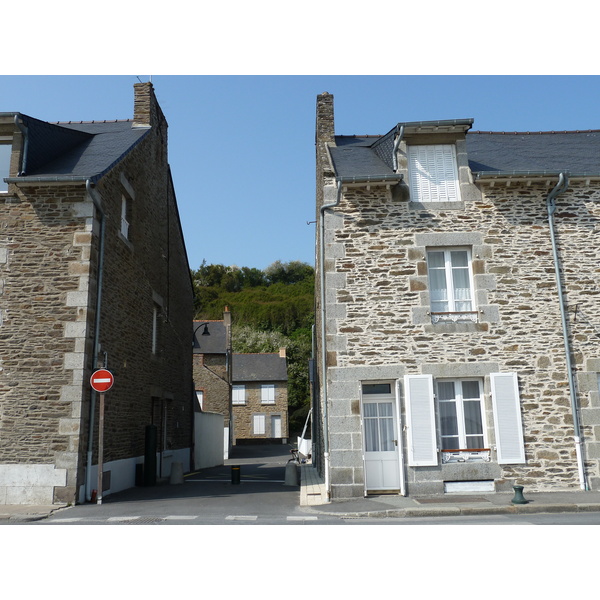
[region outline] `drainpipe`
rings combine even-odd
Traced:
[[[28,130],[22,121],[20,120],[19,115],[15,115],[14,120],[15,125],[17,126],[23,135],[24,142],[21,165],[21,169],[18,176],[23,176],[26,172],[27,156],[28,152],[29,140]]]
[[[342,182],[338,178],[337,185],[337,192],[336,201],[332,203],[322,205],[320,209],[320,227],[321,231],[320,235],[321,239],[319,257],[320,285],[320,300],[321,304],[320,308],[321,318],[321,352],[323,411],[324,449],[325,473],[325,487],[328,499],[330,498],[330,460],[329,445],[328,412],[327,375],[326,320],[325,267],[325,210],[338,206],[341,200],[342,190]]]
[[[394,172],[398,172],[397,150],[402,140],[404,133],[404,125],[400,125],[398,129],[399,133],[394,143],[393,153],[392,158],[393,164],[393,168]]]
[[[105,228],[105,215],[99,194],[93,187],[89,179],[86,182],[86,190],[99,214],[100,226],[99,236],[97,285],[95,315],[94,339],[93,344],[93,359],[92,370],[98,367],[97,362],[100,349],[100,340],[101,306],[102,296],[104,264]],[[94,418],[95,416],[96,393],[93,389],[91,395],[88,440],[87,462],[86,475],[86,498],[88,502],[91,500],[92,488],[92,480],[91,475],[93,444]]]
[[[574,437],[580,484],[580,488],[587,491],[589,488],[586,479],[582,454],[582,444],[579,420],[577,406],[576,391],[571,360],[571,350],[569,341],[565,302],[561,280],[559,259],[555,234],[554,215],[556,208],[556,197],[567,190],[569,182],[566,173],[560,173],[558,182],[547,198],[547,206],[549,226],[551,237],[557,286],[561,316],[566,360],[566,365],[569,383],[571,407],[573,419]]]

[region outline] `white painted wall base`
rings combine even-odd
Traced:
[[[104,473],[110,471],[110,488],[103,490],[103,497],[128,489],[135,486],[136,465],[144,462],[144,456],[137,457],[104,463],[103,468]],[[161,476],[167,479],[170,475],[170,467],[173,462],[178,462],[182,463],[184,473],[190,471],[190,448],[169,451],[169,456],[163,460],[162,475],[160,472],[160,454],[157,452],[157,477]],[[98,472],[98,468],[96,464],[91,467],[91,473],[92,489],[97,488]],[[85,493],[85,485],[81,485],[78,496],[78,502],[83,504],[86,500]]]
[[[52,505],[54,497],[54,488],[66,486],[67,474],[67,469],[56,469],[52,464],[5,464],[0,466],[0,504],[21,504]]]

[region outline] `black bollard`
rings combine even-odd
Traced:
[[[235,485],[236,484],[240,484],[240,476],[241,474],[239,465],[232,465],[231,470],[231,483]]]

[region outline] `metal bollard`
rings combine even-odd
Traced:
[[[231,483],[235,485],[236,484],[240,484],[240,478],[241,474],[240,467],[239,465],[232,465],[231,470]]]
[[[515,494],[512,500],[510,501],[514,504],[527,504],[529,501],[524,498],[523,493],[524,486],[520,485],[514,485],[513,487]]]

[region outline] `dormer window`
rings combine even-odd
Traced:
[[[461,201],[457,165],[456,152],[454,144],[437,144],[435,145],[414,145],[408,146],[408,173],[411,201],[416,202],[457,202]]]
[[[12,146],[12,138],[4,138],[0,136],[0,193],[8,191],[8,185],[3,179],[9,177],[10,171],[10,165]]]

